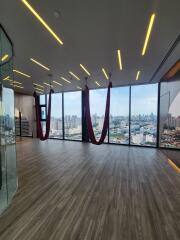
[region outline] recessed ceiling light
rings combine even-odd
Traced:
[[[57,36],[57,35],[49,26],[42,18],[33,7],[29,4],[27,0],[21,0],[25,5],[31,12],[41,23],[49,32],[62,46],[63,44],[62,40]]]
[[[146,35],[146,36],[143,48],[142,53],[142,55],[145,55],[146,50],[150,36],[152,29],[155,18],[155,14],[152,14],[151,17],[148,28]]]
[[[82,88],[78,86],[77,85],[77,89],[83,90],[82,89]]]
[[[100,87],[101,86],[98,81],[95,81],[96,85]]]
[[[138,80],[140,75],[140,71],[137,71],[136,78],[136,80]]]
[[[14,68],[13,72],[17,73],[24,76],[28,78],[31,78],[31,76],[22,72],[18,70],[15,70]]]
[[[71,76],[72,76],[78,80],[80,80],[80,78],[72,72],[70,71],[69,70],[69,74],[71,74]]]
[[[6,60],[9,56],[8,54],[5,54],[1,59],[2,62]]]
[[[53,88],[53,85],[52,85],[48,83],[44,82],[44,84],[52,88]]]
[[[52,82],[58,85],[63,86],[62,84],[56,81],[54,81]]]
[[[120,70],[122,70],[122,62],[120,49],[117,50],[118,57],[118,61]]]
[[[32,58],[30,58],[31,61],[45,69],[45,70],[50,71],[50,69],[36,60]]]
[[[109,78],[104,68],[102,68],[102,71],[106,79],[109,80]]]
[[[70,83],[72,82],[63,77],[61,77],[61,79],[68,83]]]
[[[36,83],[34,83],[32,84],[38,87],[43,88],[45,87],[41,85]]]
[[[5,82],[5,80],[9,80],[10,76],[8,76],[3,79]]]
[[[90,76],[90,74],[88,70],[81,64],[80,63],[80,67],[84,70],[86,74]]]

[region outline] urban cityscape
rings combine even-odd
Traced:
[[[7,114],[8,115],[3,116],[0,116],[0,137],[1,135],[0,142],[1,140],[0,145],[5,145],[14,144],[15,142],[15,131],[14,118],[13,118]]]
[[[136,115],[131,117],[131,144],[156,146],[157,124],[157,116],[152,113],[149,115]],[[112,116],[111,114],[110,119],[109,138],[111,143],[129,144],[129,116]],[[82,133],[81,118],[75,115],[67,115],[64,117],[65,133],[65,139],[80,140],[82,139]],[[62,119],[58,118],[51,118],[51,125],[50,136],[57,138],[62,138]],[[95,135],[98,140],[101,135],[102,127],[103,129],[104,116],[99,116],[96,114],[92,114],[92,122]]]
[[[179,148],[180,150],[180,116],[176,117],[174,117],[170,114],[168,114],[168,116],[163,126],[162,131],[160,135],[160,143],[161,147],[175,148]]]
[[[161,86],[161,96],[160,101],[161,105],[160,110],[160,146],[162,147],[169,148],[173,148],[180,149],[180,110],[179,106],[180,100],[180,81],[175,81],[171,82],[163,82]]]

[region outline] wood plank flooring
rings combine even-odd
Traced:
[[[96,240],[180,240],[180,175],[175,172],[167,162],[167,158],[162,152],[157,149],[134,147],[107,145],[96,146],[89,144],[77,142],[50,140],[43,142],[36,140],[28,141],[17,144],[19,184],[19,189],[11,205],[0,218],[0,240]]]

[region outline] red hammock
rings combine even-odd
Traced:
[[[48,111],[46,122],[46,131],[44,136],[43,137],[43,132],[41,122],[41,114],[40,110],[39,97],[36,93],[35,91],[34,93],[35,103],[36,115],[36,119],[37,133],[37,137],[42,141],[47,140],[49,136],[50,128],[51,112],[51,96],[54,91],[51,89],[49,94]]]
[[[110,82],[108,87],[106,103],[105,115],[102,132],[99,141],[96,140],[93,129],[90,112],[89,95],[89,89],[87,85],[85,87],[85,97],[84,110],[86,122],[87,127],[88,131],[88,134],[90,139],[93,144],[99,145],[103,143],[105,138],[106,137],[109,125],[109,121],[110,105],[110,88],[112,88],[112,83]]]

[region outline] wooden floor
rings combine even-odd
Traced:
[[[160,151],[156,149],[147,148],[107,145],[96,146],[77,142],[50,140],[43,142],[27,140],[17,145],[19,184],[19,189],[11,205],[0,219],[0,240],[62,240],[90,240],[180,240],[180,176],[167,162],[167,157]]]

